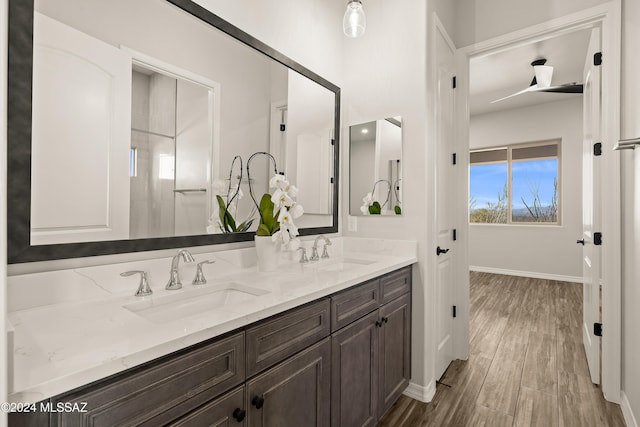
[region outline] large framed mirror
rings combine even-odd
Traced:
[[[276,170],[299,188],[297,199],[306,212],[297,222],[301,235],[337,232],[340,110],[340,88],[189,0],[9,0],[8,173],[8,262],[15,263],[247,241],[253,239],[256,222],[249,184],[257,198],[269,191],[269,180]],[[252,224],[246,227],[219,227],[219,199],[226,204],[236,192],[231,209],[237,223]],[[256,152],[270,153],[253,158],[250,177],[247,173],[247,160]]]
[[[403,191],[402,178],[402,120],[401,116],[396,116],[353,125],[349,129],[349,211],[352,216],[368,215],[377,216],[397,216],[402,215],[402,195]]]

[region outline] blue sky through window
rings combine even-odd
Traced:
[[[545,207],[551,205],[554,194],[554,181],[557,177],[558,167],[557,158],[547,159],[520,161],[512,161],[512,209],[517,209],[526,208],[521,199],[523,198],[530,207],[533,202],[533,195],[537,190],[541,204]]]
[[[486,207],[488,201],[494,203],[498,201],[498,194],[503,192],[507,179],[507,162],[502,163],[476,164],[470,165],[470,197],[475,200],[475,209],[479,208]]]

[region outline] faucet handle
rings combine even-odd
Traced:
[[[147,296],[153,293],[149,285],[148,280],[147,272],[142,270],[133,270],[125,272],[119,274],[124,277],[130,276],[136,274],[140,274],[140,280],[138,288],[134,296]]]
[[[215,260],[206,260],[198,263],[197,264],[197,268],[196,275],[192,282],[192,285],[203,285],[207,283],[206,279],[202,270],[202,265],[205,264],[211,264],[215,263]]]
[[[327,250],[327,246],[329,246],[332,244],[329,242],[325,244],[323,248],[323,252],[321,256],[321,258],[326,259],[330,258],[330,257]]]
[[[302,251],[301,257],[299,262],[302,263],[308,263],[309,261],[306,254],[306,248],[302,247],[300,247],[296,250],[301,251]]]

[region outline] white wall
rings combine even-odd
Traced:
[[[606,0],[541,0],[537,1],[519,0],[456,0],[456,33],[453,37],[458,47],[464,47],[479,41],[485,40],[559,17],[580,11],[606,2]]]
[[[474,149],[561,138],[561,158],[560,193],[561,225],[509,225],[471,224],[469,240],[469,264],[473,266],[492,269],[535,273],[542,277],[546,275],[565,276],[569,279],[574,279],[582,275],[581,246],[576,244],[582,233],[582,170],[581,166],[582,150],[582,97],[535,106],[472,116],[470,122],[470,148]]]
[[[640,363],[638,362],[640,353],[640,336],[637,331],[637,327],[640,323],[640,311],[637,306],[640,301],[640,269],[637,264],[640,253],[640,150],[622,152],[622,207],[623,223],[622,228],[623,250],[622,262],[623,266],[622,285],[622,371],[623,409],[628,425],[634,427],[630,418],[635,417],[636,423],[640,421]],[[640,82],[637,77],[640,73],[640,59],[638,55],[638,40],[640,40],[640,3],[636,0],[623,0],[622,85],[621,98],[621,137],[624,139],[640,137]]]

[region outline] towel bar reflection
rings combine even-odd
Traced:
[[[613,150],[618,150],[635,149],[636,145],[640,145],[640,138],[631,138],[633,139],[620,140],[616,145]]]
[[[203,188],[194,188],[192,189],[175,189],[172,191],[179,193],[184,193],[203,192],[207,193],[207,189]]]

